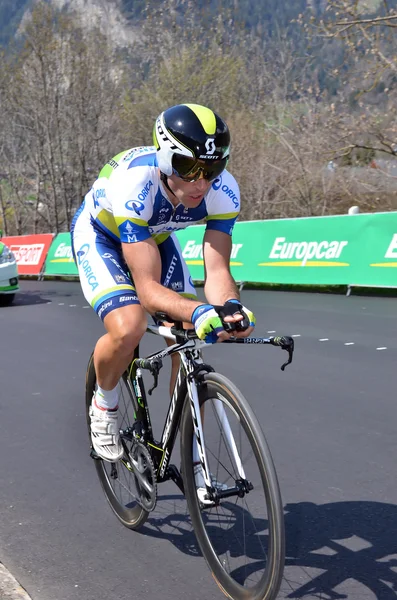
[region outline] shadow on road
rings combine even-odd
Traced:
[[[74,291],[67,293],[61,292],[56,289],[46,289],[45,291],[37,289],[38,290],[25,290],[16,292],[14,299],[8,306],[6,302],[2,303],[0,297],[0,304],[1,308],[11,308],[18,306],[25,306],[39,304],[49,304],[57,300],[66,300],[78,297]]]
[[[48,304],[51,300],[42,296],[42,292],[38,291],[22,291],[17,292],[13,301],[9,306],[4,306],[4,308],[12,309],[13,307],[20,306],[25,306],[39,304]],[[51,295],[47,292],[45,292],[46,297],[47,296]]]
[[[354,580],[369,589],[378,600],[397,600],[397,505],[366,501],[353,501],[318,505],[308,502],[285,505],[286,553],[286,567],[283,587],[287,598],[317,597],[333,600],[349,597],[335,589],[348,580]],[[245,549],[240,542],[242,533],[247,533],[247,516],[242,508],[228,502],[226,508],[230,526],[223,527],[219,534],[215,536],[214,523],[209,522],[211,536],[220,555],[229,547],[231,557],[242,556],[244,551],[248,561],[233,571],[234,577],[242,583],[246,577],[263,568],[263,548],[267,548],[267,519],[256,519],[248,536],[249,541]],[[194,556],[201,556],[184,499],[180,495],[159,497],[158,507],[141,530],[142,534],[168,540],[182,552]],[[300,567],[304,575],[305,583],[298,582],[296,577],[289,578],[288,573],[294,567]],[[311,574],[310,568],[317,570]]]
[[[286,566],[292,565],[323,570],[323,572],[289,594],[288,598],[301,598],[308,595],[322,598],[324,594],[331,600],[348,597],[333,590],[347,580],[353,579],[365,586],[373,593],[378,600],[397,600],[397,574],[394,570],[397,566],[397,505],[366,501],[353,501],[318,505],[307,502],[285,505],[285,516],[287,551]]]

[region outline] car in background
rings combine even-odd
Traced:
[[[10,304],[14,301],[15,294],[19,289],[19,281],[17,264],[13,252],[0,240],[0,306],[5,306]],[[2,233],[0,229],[0,239]]]

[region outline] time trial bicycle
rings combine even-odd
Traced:
[[[105,495],[115,515],[123,525],[131,529],[140,529],[156,506],[158,484],[168,480],[173,480],[186,498],[192,526],[202,553],[218,585],[225,595],[235,600],[274,600],[277,596],[283,576],[285,548],[283,507],[274,463],[262,429],[248,402],[234,384],[202,360],[201,349],[211,345],[199,340],[193,329],[185,330],[179,321],[172,326],[148,325],[148,332],[167,338],[175,343],[145,358],[139,358],[137,349],[133,360],[119,382],[119,423],[124,455],[120,461],[112,463],[100,459],[91,446],[91,453]],[[149,396],[157,385],[164,358],[179,352],[180,366],[160,441],[154,435],[142,372],[148,370],[154,378],[154,385],[148,392]],[[288,336],[274,336],[267,338],[231,338],[221,344],[270,344],[288,351],[288,359],[282,366],[282,371],[292,360],[295,340]],[[96,376],[92,354],[88,364],[86,382],[86,409],[88,428],[90,428],[89,409],[96,385]],[[169,462],[179,429],[181,464],[180,469]],[[162,313],[156,313],[157,320],[170,322],[174,321]]]

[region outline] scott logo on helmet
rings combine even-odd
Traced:
[[[205,144],[206,151],[207,149],[207,154],[211,155],[215,153],[216,147],[214,142],[214,138],[208,138]]]
[[[160,117],[159,116],[156,122],[156,125],[158,133],[162,140],[170,145],[170,149],[173,150],[177,150],[178,146],[169,138],[165,132],[161,123]]]

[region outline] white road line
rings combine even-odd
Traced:
[[[320,338],[319,341],[321,342],[325,341],[329,341],[329,338]]]
[[[88,308],[90,308],[90,306],[88,305],[86,305],[82,307],[83,309]]]
[[[65,304],[63,303],[58,303],[59,306],[63,306]]]
[[[296,337],[301,337],[301,334],[293,334],[291,337],[295,338]]]
[[[354,345],[356,343],[352,342],[347,342],[343,344],[346,346]]]
[[[276,333],[276,331],[274,330],[270,330],[266,332],[271,334],[272,333]]]
[[[376,348],[376,350],[385,350],[388,348],[386,347],[380,347]]]
[[[78,305],[74,304],[70,304],[69,307],[75,307]]]

